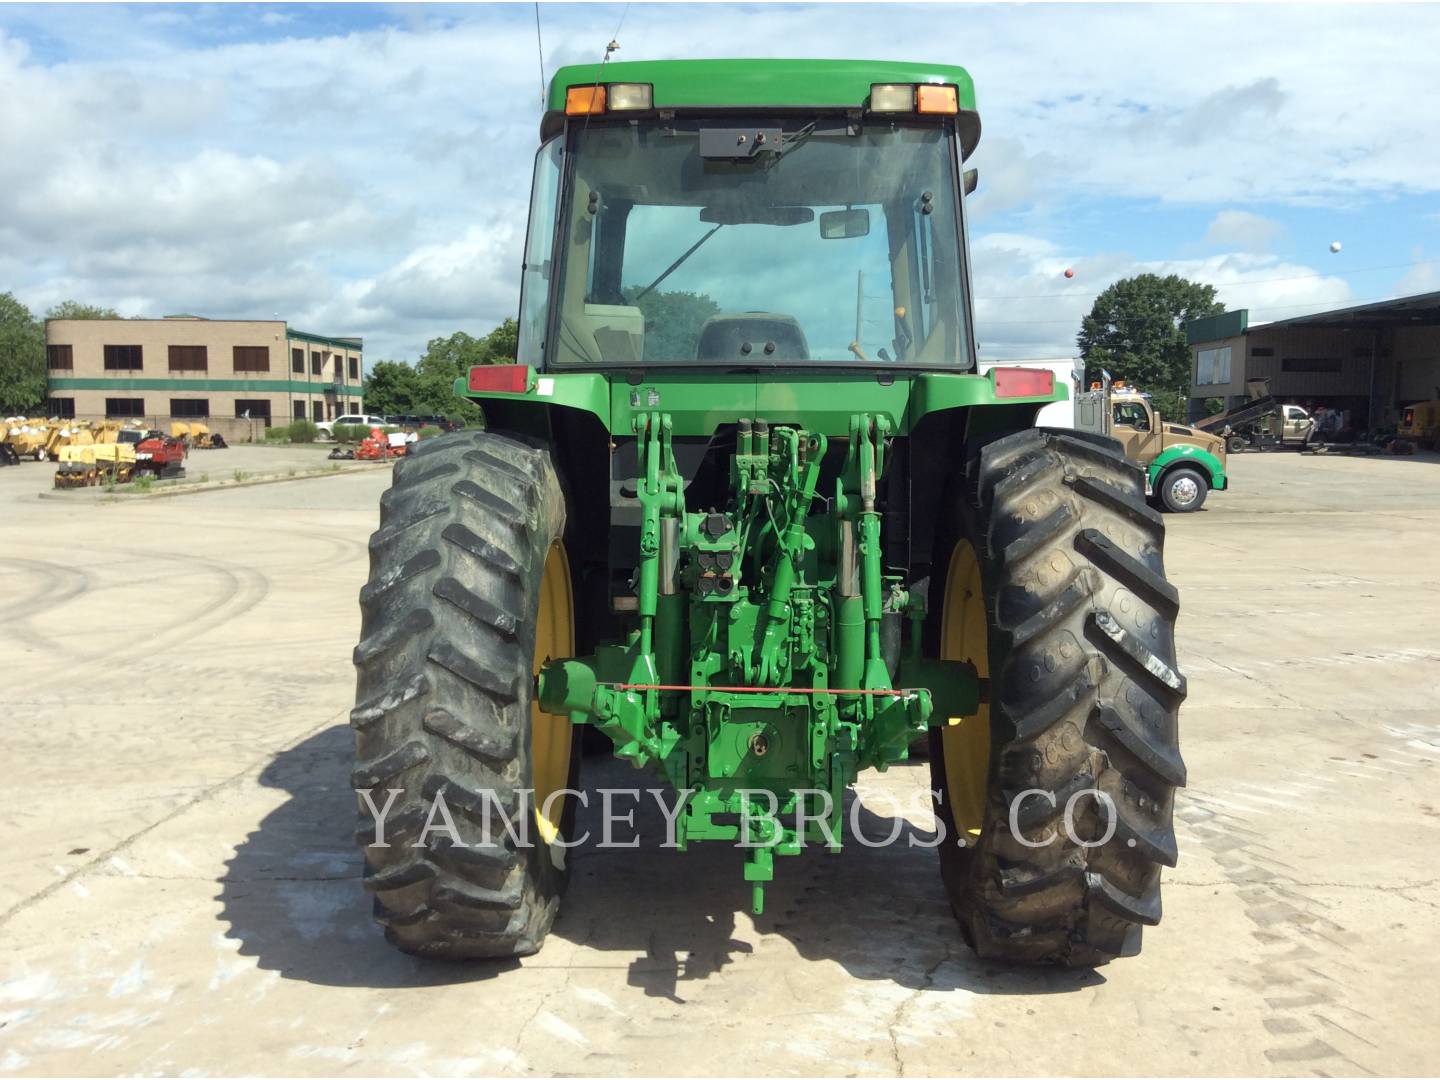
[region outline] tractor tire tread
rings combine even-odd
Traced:
[[[1141,929],[1160,920],[1160,867],[1175,865],[1174,792],[1187,778],[1178,747],[1177,713],[1187,688],[1175,660],[1174,630],[1179,595],[1163,574],[1163,517],[1145,504],[1144,476],[1107,437],[1032,428],[995,438],[973,450],[965,472],[962,515],[978,551],[990,618],[991,768],[985,815],[979,836],[967,845],[943,844],[941,860],[948,893],[966,938],[983,958],[1088,967],[1138,951]],[[1036,788],[1053,796],[1014,803],[1016,832],[1011,834],[1011,800]],[[1079,841],[1061,829],[1071,799]],[[943,754],[937,733],[930,749],[943,782]],[[1054,842],[1030,846],[1054,831]]]
[[[547,450],[498,433],[463,431],[427,439],[395,465],[391,487],[381,499],[381,524],[370,539],[371,573],[361,592],[362,631],[354,656],[358,674],[357,703],[349,716],[357,744],[352,782],[357,790],[357,841],[366,857],[365,887],[376,896],[373,913],[392,945],[418,956],[456,959],[522,956],[537,951],[553,921],[566,877],[561,859],[537,839],[523,789],[527,774],[535,606],[550,544],[563,534],[565,510],[560,485]],[[367,791],[377,807],[384,807],[387,788],[400,790],[383,823],[384,847],[376,843],[379,827],[358,791]],[[520,844],[514,836],[528,825],[531,843]]]

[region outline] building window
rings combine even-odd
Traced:
[[[300,348],[291,348],[291,371],[295,374],[304,374],[304,350]]]
[[[1250,356],[1258,358],[1266,358],[1274,356],[1274,347],[1253,347],[1250,351]]]
[[[359,382],[359,357],[348,357],[348,374],[351,382]]]
[[[306,420],[306,407],[304,401],[293,401],[293,418],[297,420]]]
[[[1281,360],[1281,371],[1285,373],[1315,373],[1338,374],[1342,369],[1342,361],[1338,358],[1292,358],[1288,357]]]
[[[143,366],[142,346],[138,345],[113,345],[105,344],[103,348],[103,360],[104,370],[142,370]]]
[[[168,346],[169,366],[170,372],[203,372],[208,370],[208,352],[206,346],[188,345],[172,345]]]
[[[71,398],[52,398],[47,398],[46,407],[47,417],[61,419],[75,419],[75,400]]]
[[[1231,368],[1232,350],[1230,346],[1214,349],[1200,350],[1197,357],[1196,386],[1222,385],[1227,384],[1231,381]]]
[[[312,420],[318,422],[325,419],[324,412],[324,406],[320,401],[312,402]]]
[[[267,399],[236,399],[235,404],[235,414],[237,418],[247,418],[253,420],[264,420],[266,427],[270,426],[271,416],[271,401]]]
[[[337,354],[334,358],[334,363],[333,367],[334,375],[334,380],[338,382],[343,381],[344,376],[343,369],[343,357]]]
[[[105,398],[105,412],[107,418],[137,418],[145,415],[144,398]]]
[[[269,348],[265,346],[237,346],[233,346],[233,369],[235,373],[248,372],[254,373],[270,371],[270,359]]]
[[[170,399],[170,416],[180,418],[207,418],[210,416],[209,399]]]
[[[323,357],[321,353],[312,351],[310,355],[311,357],[311,375],[322,375]]]
[[[47,370],[73,370],[73,348],[70,344],[63,345],[47,345]]]

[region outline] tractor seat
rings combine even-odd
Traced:
[[[701,361],[792,360],[809,360],[808,346],[802,329],[795,317],[763,312],[749,312],[741,314],[712,316],[702,325],[698,341],[696,358]]]

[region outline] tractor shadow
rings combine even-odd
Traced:
[[[542,961],[606,966],[606,953],[628,969],[628,982],[648,996],[683,1003],[687,990],[761,949],[783,965],[789,949],[806,961],[830,961],[858,980],[887,980],[910,989],[962,989],[983,994],[1036,995],[1081,990],[1106,981],[1097,971],[1005,967],[982,961],[964,944],[941,885],[931,832],[861,805],[853,819],[868,838],[897,837],[889,846],[866,847],[847,834],[844,852],[833,855],[817,849],[776,860],[776,878],[766,889],[766,914],[750,917],[742,852],[721,843],[697,843],[684,853],[660,847],[667,833],[651,788],[664,786],[652,776],[609,758],[587,758],[581,782],[591,798],[579,816],[577,835],[603,835],[601,789],[642,789],[640,801],[615,796],[613,840],[637,845],[602,849],[592,842],[571,850],[571,882]],[[241,953],[287,978],[334,986],[415,987],[483,981],[517,968],[521,962],[448,962],[410,958],[389,946],[370,917],[370,898],[359,885],[362,863],[354,842],[354,799],[348,783],[352,745],[349,727],[337,725],[276,756],[260,775],[261,785],[282,789],[290,796],[238,846],[221,882],[222,922]],[[923,761],[897,768],[928,770]],[[633,827],[623,821],[634,810]]]

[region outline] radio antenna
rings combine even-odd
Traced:
[[[546,106],[547,92],[543,46],[543,40],[541,34],[540,5],[539,0],[535,0],[534,6],[535,22],[540,79],[540,101],[543,112]]]
[[[623,27],[630,4],[626,2],[616,28],[607,45],[598,71],[596,80],[591,90],[591,99],[593,103],[595,93],[603,79],[603,70],[613,53],[621,48],[618,39],[620,31]],[[588,125],[592,114],[588,110],[585,115],[583,130],[588,130]]]

